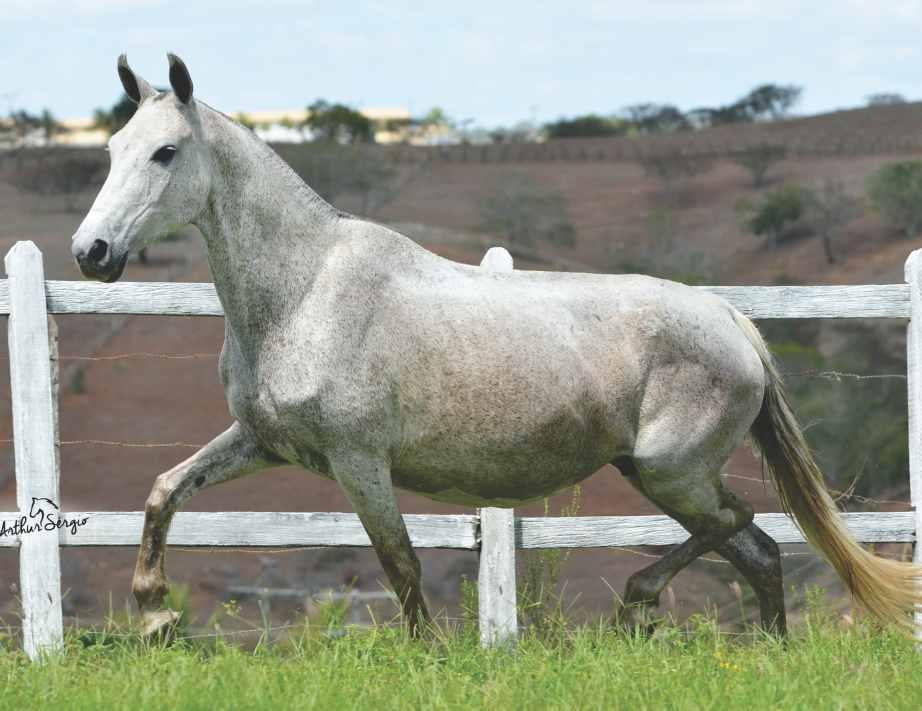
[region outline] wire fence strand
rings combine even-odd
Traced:
[[[62,446],[96,445],[99,446],[110,446],[128,448],[189,448],[200,449],[206,444],[181,442],[149,443],[143,443],[105,440],[91,439],[82,439],[80,440],[63,440],[57,443]],[[15,443],[12,438],[0,439],[0,444],[9,445]]]
[[[103,362],[130,359],[196,360],[201,359],[217,359],[221,354],[217,352],[175,353],[163,353],[143,351],[96,356],[84,355],[60,355],[57,360],[66,361],[84,361],[91,362],[98,361]],[[874,373],[868,374],[834,370],[823,371],[815,369],[782,373],[783,377],[809,377],[839,381],[847,379],[860,380],[893,379],[907,380],[906,373]],[[8,355],[1,355],[2,359],[8,359]]]

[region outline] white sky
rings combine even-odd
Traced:
[[[921,100],[922,0],[849,0],[801,2],[786,0],[653,0],[564,2],[473,0],[461,3],[266,0],[256,3],[221,0],[173,2],[169,0],[0,0],[0,33],[5,45],[0,57],[0,113],[17,106],[37,111],[47,106],[58,118],[88,116],[97,106],[110,106],[121,94],[114,66],[119,53],[126,50],[133,68],[158,87],[167,83],[166,50],[180,54],[190,68],[197,95],[223,111],[302,108],[318,97],[363,106],[404,106],[417,115],[438,104],[456,119],[473,118],[478,125],[508,124],[534,116],[541,121],[588,112],[611,113],[626,105],[646,101],[673,103],[684,109],[728,103],[762,82],[794,83],[805,86],[798,114],[862,105],[867,94],[891,90]]]

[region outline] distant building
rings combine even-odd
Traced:
[[[311,132],[304,124],[309,113],[304,109],[289,109],[291,110],[240,112],[229,114],[235,119],[251,127],[258,136],[268,142],[303,142],[311,140]],[[382,144],[406,142],[411,138],[412,119],[408,110],[401,108],[364,108],[359,111],[372,122],[376,142]],[[97,146],[105,144],[109,136],[107,130],[96,128],[92,118],[63,119],[58,122],[62,130],[54,137],[54,143],[62,145],[83,146]]]
[[[468,131],[462,132],[450,124],[414,119],[405,108],[371,107],[358,110],[372,122],[375,143],[384,145],[401,143],[422,146],[455,145],[465,141],[469,143],[487,143],[490,139]],[[17,135],[10,120],[0,118],[0,148],[27,146],[60,145],[78,147],[104,146],[109,138],[108,131],[97,126],[92,118],[72,118],[57,121],[57,129],[49,139],[41,128],[30,129],[26,135]],[[262,140],[279,143],[300,143],[312,140],[311,130],[305,125],[308,114],[307,109],[288,109],[290,110],[239,112],[229,114],[236,120],[250,127]]]
[[[92,118],[79,118],[77,119],[65,119],[57,121],[61,129],[53,138],[54,144],[80,147],[88,147],[105,145],[109,137],[108,130],[96,127]]]

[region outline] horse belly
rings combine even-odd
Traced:
[[[620,453],[630,449],[630,428],[611,411],[585,407],[568,409],[527,429],[510,427],[490,432],[477,427],[466,430],[459,426],[436,437],[403,449],[393,462],[392,477],[395,485],[439,501],[478,506],[510,506],[548,496],[588,477]]]

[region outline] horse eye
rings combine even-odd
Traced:
[[[172,160],[177,151],[176,147],[172,145],[167,145],[158,149],[153,155],[151,159],[165,166],[169,164]]]

